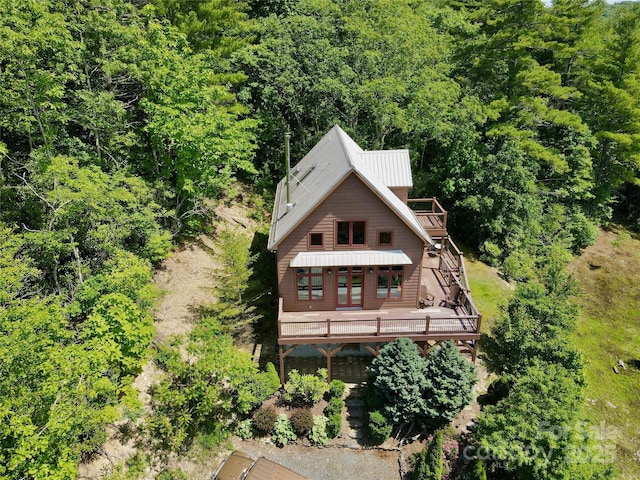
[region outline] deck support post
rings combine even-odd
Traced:
[[[427,315],[425,321],[425,335],[429,335],[430,325],[431,316],[429,315]]]
[[[378,316],[376,319],[376,336],[379,336],[381,331],[381,318]]]
[[[327,318],[326,320],[326,324],[327,338],[331,337],[331,322],[330,318]]]
[[[285,380],[284,359],[284,355],[283,346],[279,344],[278,350],[279,348],[279,354],[280,374],[280,380],[281,386],[284,386]]]

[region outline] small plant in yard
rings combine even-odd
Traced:
[[[293,411],[290,419],[295,431],[300,438],[306,436],[308,432],[310,432],[313,427],[314,423],[314,419],[312,414],[309,409],[297,409]]]
[[[308,436],[309,440],[316,445],[323,446],[327,444],[329,440],[326,429],[327,427],[327,418],[323,415],[318,415],[313,417],[314,419],[314,424]]]
[[[289,442],[297,439],[297,435],[290,421],[284,413],[283,413],[278,416],[273,429],[272,435],[272,439],[273,443],[279,446],[284,446]]]
[[[369,437],[373,443],[378,444],[378,445],[383,443],[390,437],[392,430],[392,425],[382,412],[375,410],[377,411],[370,412],[369,417],[369,421],[367,427]]]
[[[253,436],[254,432],[253,422],[251,417],[240,422],[236,428],[235,433],[237,436],[244,440],[251,438]]]
[[[415,455],[413,460],[414,466],[414,470],[411,475],[411,480],[441,480],[443,472],[442,451],[443,445],[442,432],[437,432],[433,437],[428,449],[424,449]]]
[[[294,369],[289,372],[289,380],[284,386],[284,393],[283,397],[286,402],[290,404],[303,404],[310,405],[319,402],[328,388],[327,381],[327,369],[319,369],[316,375],[307,374],[303,375]]]
[[[333,379],[330,383],[328,393],[331,398],[342,398],[346,387],[345,382],[338,379]]]
[[[267,384],[272,393],[276,392],[280,387],[280,378],[278,373],[273,363],[269,361],[266,365],[264,375]]]
[[[339,414],[341,415],[345,405],[345,403],[340,397],[335,397],[330,400],[325,408],[324,413],[327,417],[329,417],[335,414]]]
[[[338,436],[342,429],[342,413],[335,413],[327,417],[326,431],[328,438],[332,439]]]
[[[270,433],[273,429],[277,419],[277,414],[273,406],[263,406],[256,410],[252,416],[253,426],[259,431],[263,433]]]

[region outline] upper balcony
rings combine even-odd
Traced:
[[[423,227],[432,238],[442,238],[447,236],[447,212],[440,204],[436,198],[422,198],[418,199],[409,199],[407,203],[409,207],[413,210]]]

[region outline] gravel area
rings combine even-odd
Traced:
[[[255,458],[262,456],[279,463],[313,480],[401,480],[400,472],[399,451],[374,449],[351,449],[340,447],[330,447],[322,448],[297,445],[289,445],[279,448],[271,444],[253,440],[244,441],[240,440],[234,440],[234,448],[241,450]]]

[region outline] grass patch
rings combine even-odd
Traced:
[[[640,308],[640,240],[632,238],[628,231],[614,230],[601,232],[595,244],[587,249],[572,263],[571,268],[576,278],[579,292],[577,300],[581,311],[574,342],[584,356],[587,385],[585,411],[587,418],[597,426],[607,427],[605,432],[616,441],[616,463],[622,479],[640,479],[640,424],[637,419],[640,415]],[[619,369],[618,375],[613,371],[619,358],[626,364],[626,370]]]
[[[473,301],[483,316],[482,332],[487,332],[494,323],[499,313],[501,306],[505,304],[512,292],[512,286],[500,277],[496,268],[487,265],[479,260],[477,255],[471,248],[456,243],[464,252],[465,262]]]

